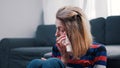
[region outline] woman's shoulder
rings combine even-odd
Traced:
[[[93,43],[90,47],[88,51],[88,52],[93,53],[101,53],[106,52],[106,50],[105,45],[98,43],[93,44],[95,43]]]
[[[104,44],[96,43],[95,44],[93,43],[90,48],[89,52],[91,53],[89,54],[93,54],[91,55],[95,57],[93,57],[94,61],[94,64],[97,65],[106,65],[107,57],[106,49]]]
[[[98,49],[105,48],[105,45],[103,44],[98,43],[94,43],[89,47],[93,49]]]

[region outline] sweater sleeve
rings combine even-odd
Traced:
[[[54,45],[52,49],[52,57],[62,58],[61,57],[61,55],[56,45]]]
[[[94,65],[102,65],[106,66],[107,62],[107,57],[106,50],[105,46],[101,45],[96,49],[96,52],[94,60]]]

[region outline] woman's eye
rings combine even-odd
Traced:
[[[62,32],[64,32],[63,28],[61,31]]]

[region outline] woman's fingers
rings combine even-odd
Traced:
[[[65,47],[65,46],[58,43],[57,46],[59,49],[60,50],[64,49]]]
[[[62,45],[64,45],[65,41],[65,37],[62,38],[56,42]]]
[[[65,45],[66,41],[65,43],[66,37],[66,33],[64,33],[59,37],[57,37],[56,42],[57,47],[61,54],[67,53],[66,52],[66,46]]]
[[[63,36],[57,37],[56,42],[57,42],[63,38],[65,37],[65,35],[61,35]]]

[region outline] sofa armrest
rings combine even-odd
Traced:
[[[11,52],[11,50],[15,48],[28,47],[34,47],[36,45],[35,42],[34,38],[5,38],[1,40],[0,43],[0,63],[4,63],[5,64],[1,64],[0,67],[1,68],[8,68],[8,64],[10,61],[9,62],[9,58],[11,55],[12,50]],[[7,61],[7,62],[6,63],[6,61]]]
[[[36,44],[35,44],[35,41],[34,38],[5,38],[0,41],[0,53],[2,54],[3,53],[4,54],[4,53],[7,53],[10,52],[10,51],[12,48],[19,48],[19,47],[32,47],[35,46]],[[3,52],[5,52],[3,53]]]
[[[5,38],[1,40],[0,44],[0,48],[4,48],[2,49],[7,48],[12,48],[25,47],[35,46],[36,44],[35,43],[35,39],[33,38]]]

